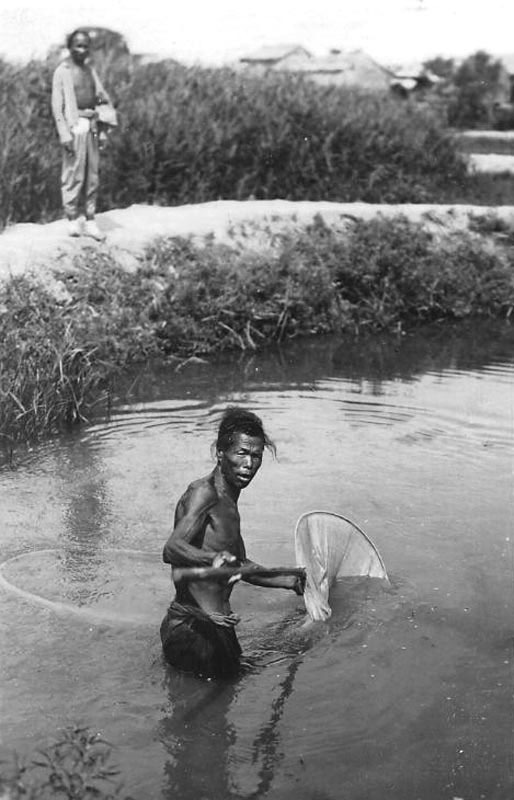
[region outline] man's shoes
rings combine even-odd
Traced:
[[[81,235],[82,231],[82,225],[80,219],[69,219],[68,222],[68,235],[72,237],[77,237]]]
[[[86,219],[85,224],[82,218],[68,220],[68,235],[72,237],[78,237],[83,234],[92,238],[98,241],[105,241],[105,235],[99,228],[95,220],[93,219]]]
[[[85,229],[84,231],[85,235],[90,237],[98,241],[105,241],[105,234],[99,229],[95,220],[93,219],[88,219],[85,223]]]

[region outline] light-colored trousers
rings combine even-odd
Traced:
[[[99,179],[99,156],[98,139],[90,127],[84,130],[75,130],[73,139],[74,155],[70,155],[64,150],[61,177],[61,183],[63,207],[66,215],[70,220],[78,217],[81,198],[83,197],[86,216],[93,217],[95,213]]]

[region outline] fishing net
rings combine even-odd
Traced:
[[[59,614],[73,614],[91,622],[104,622],[128,624],[153,624],[161,617],[172,591],[168,566],[160,562],[159,554],[136,550],[107,548],[98,550],[84,549],[50,549],[30,551],[11,558],[0,564],[0,587],[27,601],[42,606]]]
[[[161,562],[159,553],[109,548],[89,549],[76,548],[30,551],[11,558],[0,565],[0,587],[26,600],[63,614],[72,613],[92,622],[107,622],[130,624],[152,624],[163,615],[163,604],[168,604],[172,590],[169,566]],[[299,518],[295,531],[296,565],[306,568],[307,578],[304,599],[307,612],[313,620],[325,620],[330,617],[329,592],[334,581],[345,576],[368,576],[387,580],[387,574],[379,553],[368,537],[350,520],[331,512],[312,511]]]
[[[334,581],[345,576],[366,576],[388,580],[384,564],[374,544],[360,528],[349,520],[335,513],[322,511],[313,511],[300,516],[295,531],[295,547],[297,564],[306,568],[307,579],[304,597],[307,612],[313,620],[325,620],[330,617],[329,592]]]

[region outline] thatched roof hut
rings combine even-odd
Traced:
[[[240,58],[238,65],[258,71],[264,71],[275,68],[278,66],[286,66],[292,60],[297,58],[304,59],[310,59],[311,53],[301,45],[297,44],[276,44],[274,45],[266,45],[251,53]]]
[[[385,91],[389,90],[392,74],[389,70],[374,61],[371,57],[361,50],[347,51],[332,50],[327,56],[314,58],[295,57],[290,59],[285,63],[276,64],[275,70],[287,71],[305,75],[318,83],[327,85],[332,84],[352,87],[372,91]]]

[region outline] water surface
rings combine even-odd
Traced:
[[[0,473],[2,509],[1,561],[33,551],[34,572],[8,573],[36,595],[55,604],[45,605],[1,589],[1,734],[3,752],[27,752],[53,738],[64,725],[81,721],[114,743],[127,790],[137,800],[168,798],[223,800],[232,798],[394,800],[449,798],[509,798],[513,796],[513,619],[512,481],[514,430],[514,365],[511,330],[482,327],[468,330],[430,329],[413,336],[353,344],[335,339],[297,342],[286,348],[252,357],[232,356],[215,364],[132,372],[111,414],[70,437],[42,445]],[[158,626],[170,597],[168,574],[160,559],[176,501],[190,480],[212,469],[211,446],[222,409],[237,402],[260,414],[278,447],[278,460],[269,457],[239,503],[249,556],[268,565],[294,564],[293,528],[299,514],[321,507],[354,519],[377,544],[392,578],[391,592],[366,584],[341,585],[332,592],[332,621],[304,631],[302,601],[290,593],[238,585],[233,606],[243,617],[238,634],[254,666],[230,683],[204,681],[168,670],[161,659]]]

